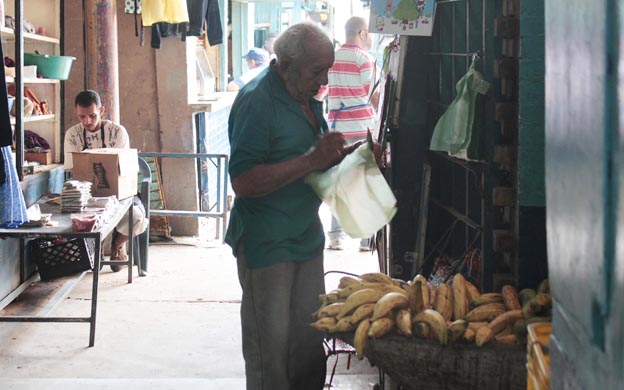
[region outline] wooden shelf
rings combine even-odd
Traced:
[[[53,44],[60,44],[60,40],[56,38],[35,34],[25,32],[23,35],[25,42],[29,41],[50,43]],[[4,39],[10,41],[14,40],[15,38],[14,30],[10,28],[4,27],[0,27],[0,31]]]
[[[38,78],[29,78],[23,80],[24,84],[59,84],[60,80],[56,79]],[[6,82],[9,83],[13,83],[15,82],[15,78],[11,76],[7,76],[6,78]]]
[[[29,116],[24,118],[24,123],[35,122],[46,121],[50,121],[55,119],[55,115],[54,114],[50,114],[48,115],[39,115]],[[15,124],[15,117],[11,117],[11,124]]]

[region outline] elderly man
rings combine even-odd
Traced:
[[[311,23],[300,23],[290,27],[276,40],[274,48],[277,57],[269,67],[240,91],[232,107],[229,119],[229,136],[231,147],[229,171],[236,196],[226,237],[237,259],[239,278],[242,289],[241,321],[247,384],[247,389],[283,390],[302,389],[323,389],[325,380],[326,364],[321,334],[310,326],[312,314],[319,306],[318,295],[325,292],[323,264],[324,232],[318,213],[321,201],[303,179],[310,172],[325,169],[341,160],[347,152],[343,135],[338,132],[330,133],[323,117],[322,104],[313,99],[321,86],[327,83],[327,74],[334,61],[333,45],[323,30]]]

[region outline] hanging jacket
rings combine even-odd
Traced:
[[[200,36],[203,31],[204,23],[206,21],[208,42],[212,46],[223,43],[223,30],[221,21],[221,17],[218,0],[187,0],[187,4],[189,19],[187,36]]]

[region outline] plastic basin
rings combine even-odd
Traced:
[[[72,64],[76,57],[66,56],[56,56],[43,54],[29,53],[24,53],[24,65],[37,65],[37,73],[42,75],[42,77],[51,79],[66,80],[68,79],[71,69]]]

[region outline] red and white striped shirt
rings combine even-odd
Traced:
[[[369,96],[374,80],[374,66],[373,57],[356,45],[344,44],[335,52],[335,61],[328,74],[328,103],[329,113],[328,117],[330,126],[333,130],[342,132],[346,138],[357,137],[365,137],[369,128],[373,132],[375,113],[369,101]]]

